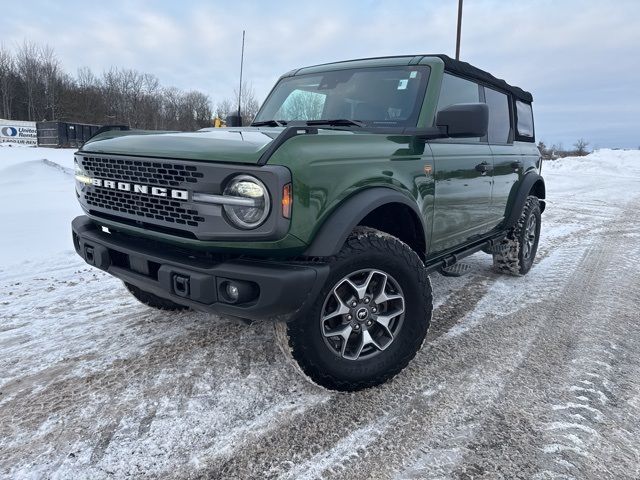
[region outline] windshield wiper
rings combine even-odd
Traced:
[[[250,125],[255,127],[259,126],[266,126],[279,127],[286,126],[287,122],[283,120],[275,120],[270,120],[254,122]]]
[[[320,119],[318,120],[312,120],[306,121],[306,124],[312,126],[326,125],[333,126],[354,126],[363,127],[368,126],[363,122],[358,120],[344,119]]]

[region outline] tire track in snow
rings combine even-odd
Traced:
[[[444,473],[444,477],[486,477],[515,475],[531,478],[596,478],[625,475],[637,470],[640,449],[628,429],[630,425],[636,425],[632,430],[637,435],[638,425],[633,421],[635,409],[619,410],[616,388],[625,390],[626,404],[633,403],[638,386],[637,373],[639,364],[636,356],[625,354],[620,342],[637,347],[640,339],[634,325],[637,315],[640,280],[635,260],[627,263],[628,267],[621,270],[620,266],[626,256],[615,237],[597,238],[593,242],[599,244],[587,250],[574,275],[549,309],[539,310],[540,305],[532,307],[543,320],[535,343],[504,390],[505,395],[490,408],[482,428],[474,430],[474,440],[465,439],[466,455],[458,461],[456,468]],[[616,223],[629,222],[629,213],[636,210],[633,204]],[[628,383],[620,381],[620,377],[627,375]],[[620,278],[627,278],[630,283],[622,284]],[[613,420],[622,414],[623,420]],[[604,286],[615,285],[613,289]]]

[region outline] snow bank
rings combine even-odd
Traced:
[[[636,177],[640,177],[640,150],[623,150],[599,149],[586,156],[580,157],[568,157],[543,163],[543,175],[548,172],[556,174],[565,173],[571,173],[581,175],[587,175]]]
[[[31,261],[38,263],[62,252],[72,250],[70,221],[82,212],[75,198],[73,172],[73,149],[54,149],[1,145],[0,150],[0,222],[2,234],[0,238],[0,272],[9,266]]]

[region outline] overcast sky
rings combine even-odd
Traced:
[[[65,70],[73,74],[84,65],[99,73],[116,65],[155,74],[163,85],[204,91],[215,102],[231,95],[238,81],[241,31],[246,28],[245,78],[251,82],[261,102],[279,75],[294,68],[344,59],[401,54],[440,53],[454,55],[457,0],[388,1],[290,1],[120,1],[96,2],[31,0],[20,2],[1,1],[0,42],[11,49],[26,39],[53,46]],[[591,142],[591,147],[640,147],[640,0],[591,1],[587,0],[465,0],[461,58],[533,93],[537,138],[550,144],[562,141],[566,148],[581,136]]]

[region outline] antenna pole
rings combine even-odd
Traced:
[[[244,52],[245,38],[245,32],[243,29],[242,36],[242,47],[241,54],[240,77],[240,82],[238,94],[238,112],[237,112],[240,123],[242,125],[241,108],[241,101],[242,87],[243,65]]]
[[[457,29],[456,52],[455,56],[456,60],[459,60],[460,52],[461,29],[462,25],[462,12],[463,0],[459,0],[458,5]]]

